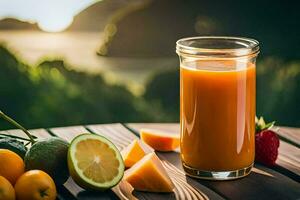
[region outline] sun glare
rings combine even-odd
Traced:
[[[10,18],[14,18],[22,21],[26,21],[30,23],[37,23],[38,27],[42,30],[46,32],[60,32],[66,29],[71,25],[73,21],[73,17],[91,5],[101,0],[42,0],[44,1],[36,0],[0,0],[0,19]]]
[[[38,27],[42,30],[46,32],[59,32],[63,31],[69,27],[72,23],[73,21],[73,17],[65,16],[67,17],[62,17],[46,18],[38,19],[37,21]]]

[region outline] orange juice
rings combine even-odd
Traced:
[[[254,159],[255,107],[255,64],[246,62],[238,62],[230,60],[216,60],[212,61],[199,61],[190,63],[186,63],[180,67],[180,74],[181,78],[180,85],[180,103],[181,137],[181,157],[183,164],[189,167],[205,171],[229,171],[236,170],[252,166]]]
[[[255,151],[254,147],[255,133],[256,76],[255,67],[256,58],[259,52],[259,43],[255,40],[247,38],[235,37],[213,36],[201,36],[199,37],[184,38],[177,41],[176,46],[176,50],[180,59],[180,125],[181,131],[180,144],[181,152],[180,152],[183,169],[187,175],[198,178],[214,180],[226,180],[240,178],[249,174],[254,162]]]

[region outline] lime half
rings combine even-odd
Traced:
[[[121,155],[119,151],[113,143],[106,138],[98,135],[88,134],[83,134],[74,138],[70,145],[68,153],[68,165],[70,174],[74,181],[80,186],[85,189],[90,190],[103,190],[111,188],[120,182],[124,174],[124,164]]]

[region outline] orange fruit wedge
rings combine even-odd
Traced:
[[[152,129],[141,129],[140,132],[141,140],[150,146],[154,149],[158,151],[172,151],[179,147],[180,142],[180,138],[179,135],[172,133],[160,130]]]
[[[154,151],[153,150],[153,149],[147,145],[143,143],[139,140],[136,139],[129,144],[131,145],[129,145],[121,151],[121,154],[124,161],[125,167],[128,168],[132,166],[141,159],[147,154]]]
[[[155,192],[172,192],[174,188],[174,185],[162,164],[160,160],[156,155],[154,152],[148,154],[126,171],[125,170],[124,180],[128,182],[134,189],[138,191]]]

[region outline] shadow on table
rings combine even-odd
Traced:
[[[119,199],[111,190],[107,190],[109,191],[101,192],[83,191],[79,193],[78,192],[77,198],[81,200],[99,200],[97,199],[106,200],[114,200],[114,199],[118,200]],[[137,199],[150,199],[151,196],[151,199],[162,199],[171,200],[176,199],[175,194],[173,193],[165,193],[167,194],[159,193],[151,193],[134,191],[133,194]]]
[[[293,199],[296,197],[300,197],[300,186],[297,182],[273,170],[268,168],[261,165],[256,164],[251,173],[247,176],[243,178],[235,180],[221,181],[195,180],[198,182],[213,190],[222,196],[226,198],[235,199],[274,199]],[[193,179],[187,177],[187,182],[192,182]]]
[[[133,194],[138,199],[160,199],[169,200],[167,199],[171,200],[176,199],[175,194],[173,193],[158,193],[142,192],[134,191]]]
[[[78,193],[77,198],[81,200],[100,200],[98,199],[105,200],[118,200],[119,198],[115,195],[113,191],[109,190],[101,192],[86,191],[82,191]]]

